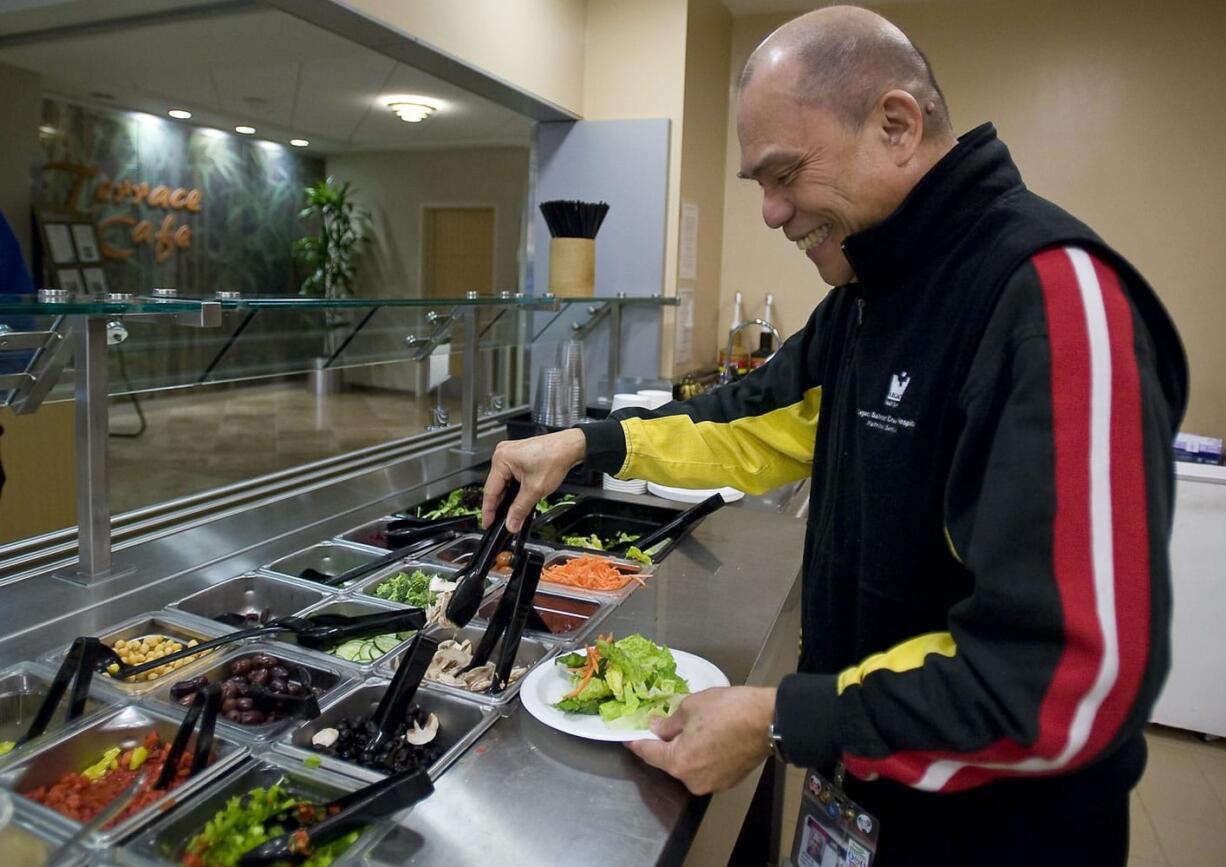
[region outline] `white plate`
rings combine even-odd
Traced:
[[[744,497],[745,493],[737,489],[730,487],[707,489],[690,489],[666,486],[648,482],[646,487],[648,492],[665,499],[688,503],[701,503],[715,493],[720,493],[726,504],[736,502]]]
[[[548,664],[537,667],[528,674],[520,687],[520,696],[526,710],[544,724],[563,732],[587,739],[615,742],[625,742],[644,739],[658,739],[650,730],[626,729],[611,727],[598,715],[567,713],[552,706],[572,689],[570,676],[564,667],[551,660]],[[715,665],[700,657],[683,651],[671,650],[675,660],[677,673],[686,680],[691,693],[714,687],[726,687],[730,685],[728,678]],[[585,649],[578,649],[578,653],[585,655]]]

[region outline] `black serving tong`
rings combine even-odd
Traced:
[[[234,632],[134,666],[126,664],[113,649],[99,643],[95,665],[101,671],[113,664],[119,667],[112,675],[120,680],[134,677],[179,659],[250,638],[277,634],[292,633],[299,645],[314,649],[328,649],[349,640],[388,633],[423,629],[426,623],[426,614],[421,608],[408,608],[362,615],[318,614],[307,617],[290,616],[271,621],[261,627]]]
[[[296,864],[306,860],[317,848],[342,836],[409,807],[431,795],[434,787],[425,769],[415,769],[394,775],[349,794],[320,808],[326,817],[321,821],[305,829],[299,828],[265,842],[244,854],[238,862],[239,867],[262,867],[284,862]]]
[[[179,763],[198,719],[200,724],[188,777],[192,777],[205,767],[212,752],[215,727],[221,701],[220,684],[214,683],[198,690],[176,734],[158,777],[152,786],[155,790],[167,788],[176,776]]]
[[[422,681],[439,645],[439,641],[419,631],[414,637],[391,682],[371,717],[371,721],[376,725],[376,730],[368,740],[364,752],[364,757],[371,761],[380,746],[392,736],[399,723],[404,717]]]
[[[513,480],[508,485],[496,511],[494,520],[485,530],[468,566],[454,577],[457,587],[453,592],[445,613],[447,619],[458,626],[465,626],[478,611],[485,588],[485,580],[498,555],[505,546],[511,533],[505,528],[510,506],[519,494],[519,483]],[[525,523],[526,528],[531,520],[531,512]],[[526,532],[521,534],[526,540]]]
[[[416,555],[436,545],[476,528],[478,519],[474,516],[466,516],[437,522],[429,526],[408,530],[398,535],[395,540],[400,546],[388,553],[348,571],[334,576],[309,568],[302,571],[300,577],[328,586],[338,586],[358,580],[400,560]],[[392,536],[389,532],[388,540],[392,543]]]
[[[511,575],[495,610],[466,671],[484,665],[491,657],[496,646],[502,643],[491,688],[491,692],[501,692],[508,683],[525,627],[536,612],[533,603],[544,563],[542,555],[526,548],[526,539],[530,530],[530,520],[517,535]]]
[[[80,717],[84,712],[89,689],[98,661],[103,655],[101,651],[108,649],[95,637],[82,636],[74,640],[51,683],[47,693],[28,729],[16,745],[21,745],[43,734],[48,726],[71,683],[71,691],[66,721],[70,722]]]
[[[700,503],[686,510],[656,530],[631,542],[620,543],[608,549],[608,553],[622,554],[632,545],[638,547],[640,551],[645,551],[668,539],[678,542],[705,518],[725,505],[723,497],[717,492]]]

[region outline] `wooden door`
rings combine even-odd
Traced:
[[[494,209],[489,207],[449,208],[426,208],[425,217],[423,263],[423,296],[428,297],[462,297],[470,290],[490,295],[494,287]]]

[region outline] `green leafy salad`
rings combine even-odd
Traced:
[[[588,536],[563,536],[562,541],[565,545],[593,550],[606,551],[624,543],[633,542],[640,538],[640,534],[630,534],[620,530],[614,537],[607,539],[601,539],[596,533]],[[653,566],[653,556],[670,543],[671,539],[665,539],[644,552],[636,546],[630,545],[623,555],[626,559],[638,562],[646,566]]]
[[[189,842],[180,863],[189,867],[230,867],[237,864],[246,852],[292,829],[275,821],[278,814],[293,810],[307,826],[324,818],[321,811],[293,796],[281,785],[275,784],[267,788],[254,788],[242,797],[232,797]],[[306,867],[328,867],[360,837],[360,831],[355,830],[314,850],[309,858],[301,862]]]
[[[613,642],[612,637],[600,638],[586,649],[586,654],[570,653],[556,660],[570,673],[572,689],[553,706],[565,712],[584,714],[599,714],[606,723],[621,728],[646,729],[652,716],[669,716],[689,690],[688,683],[676,673],[676,661],[667,647],[658,646],[641,635],[634,634]]]
[[[425,506],[417,507],[417,517],[429,520],[470,516],[479,516],[482,510],[483,488],[479,485],[469,485],[451,491],[444,500],[428,511]]]

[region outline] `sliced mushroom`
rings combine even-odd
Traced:
[[[454,591],[459,583],[447,580],[438,575],[434,575],[431,579],[428,589],[430,593],[448,593]]]
[[[338,730],[334,728],[324,728],[317,732],[312,738],[312,745],[318,747],[326,749],[332,746],[337,740],[339,736]]]
[[[411,729],[404,734],[404,739],[410,744],[417,746],[423,746],[434,740],[438,733],[439,722],[436,714],[430,713],[423,728],[415,720]]]

